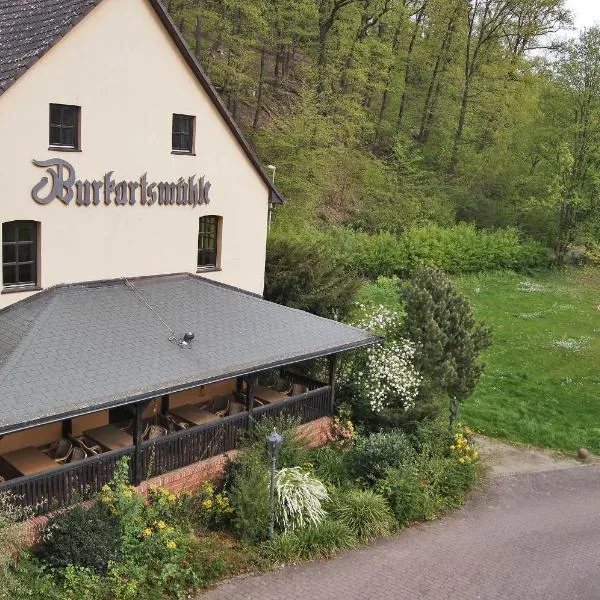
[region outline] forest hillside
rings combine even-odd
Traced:
[[[369,234],[386,232],[397,237],[412,229],[434,225],[446,228],[465,221],[480,229],[516,228],[520,237],[528,237],[553,250],[548,259],[561,263],[573,243],[591,249],[599,238],[598,200],[600,145],[600,31],[592,28],[564,43],[571,19],[563,0],[168,0],[167,7],[233,114],[247,132],[265,165],[276,166],[276,181],[289,201],[276,217],[276,228],[341,227]]]

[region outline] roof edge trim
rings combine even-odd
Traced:
[[[167,387],[107,403],[106,402],[92,408],[81,409],[76,411],[71,411],[19,424],[15,424],[7,427],[0,427],[0,436],[3,436],[81,416],[104,410],[125,406],[152,399],[165,395],[184,391],[197,387],[249,374],[291,365],[296,363],[380,344],[384,341],[384,337],[373,334],[370,338],[349,344],[326,349],[311,353],[269,363],[257,365],[250,370],[236,371],[182,384]]]

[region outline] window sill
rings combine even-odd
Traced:
[[[28,285],[12,286],[4,287],[0,293],[1,294],[7,294],[28,292],[39,291],[43,289],[41,286],[36,285]]]
[[[218,267],[206,266],[208,267],[198,267],[196,271],[196,273],[217,272],[223,271],[222,270],[222,268]]]
[[[48,149],[49,151],[68,152],[81,152],[83,151],[79,148],[70,147],[64,146],[54,146],[50,145]]]
[[[187,156],[191,156],[195,157],[197,153],[193,152],[178,150],[172,150],[171,154],[174,155]]]

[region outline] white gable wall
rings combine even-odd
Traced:
[[[262,294],[268,214],[268,189],[186,63],[147,0],[105,0],[0,97],[0,220],[35,220],[41,222],[41,287],[70,282],[196,270],[198,218],[205,213],[222,216],[221,271],[205,274],[209,278]],[[138,202],[133,206],[76,206],[74,199],[68,207],[56,199],[46,206],[35,203],[30,191],[46,172],[32,164],[32,159],[43,160],[56,157],[65,159],[75,167],[78,179],[101,180],[107,171],[114,171],[114,180],[137,181],[146,172],[150,181],[175,182],[181,177],[205,175],[212,185],[209,206],[143,206]],[[48,150],[49,103],[57,103],[82,106],[81,152],[58,152]],[[172,113],[196,115],[196,156],[171,155]],[[0,307],[27,297],[27,293],[1,294]]]

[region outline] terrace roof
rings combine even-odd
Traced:
[[[108,408],[132,403],[204,384],[373,344],[381,340],[378,336],[350,326],[266,301],[258,296],[190,274],[175,274],[129,280],[125,279],[56,286],[0,311],[0,435]],[[195,338],[187,347],[181,343],[186,332],[194,332]]]

